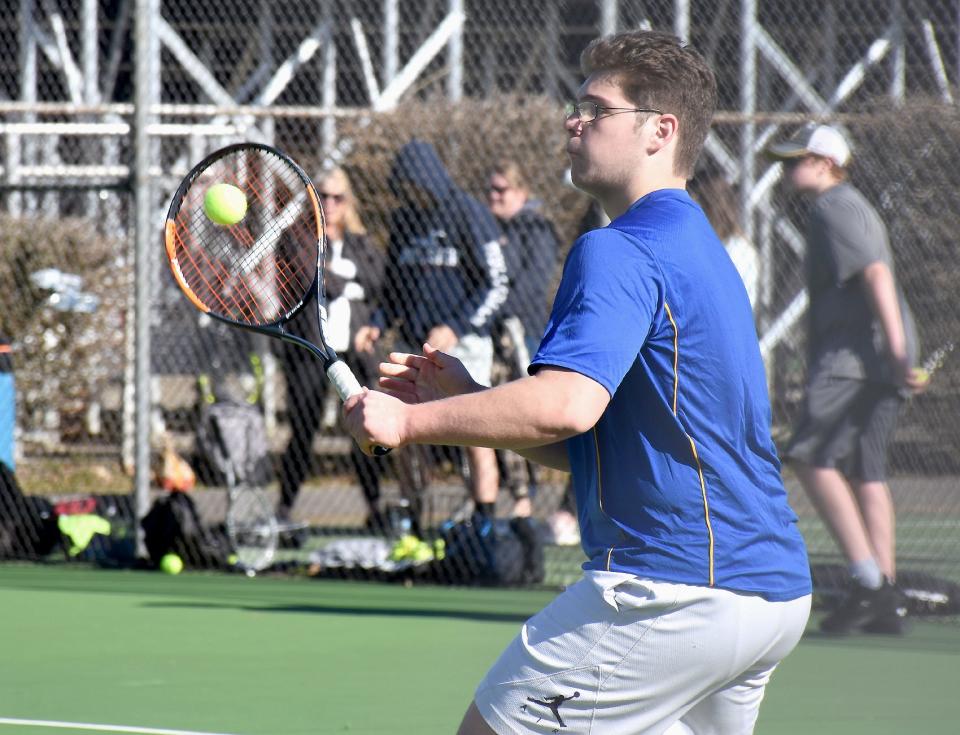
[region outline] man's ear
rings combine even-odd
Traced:
[[[679,123],[678,117],[670,112],[659,115],[655,125],[652,129],[648,141],[648,154],[653,154],[670,144],[676,137],[678,133]]]

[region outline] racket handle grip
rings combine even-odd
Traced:
[[[328,378],[343,402],[349,398],[362,392],[362,387],[350,369],[344,361],[338,359],[329,366],[326,371]],[[389,448],[377,445],[373,447],[373,454],[378,457],[384,456],[393,450]]]
[[[349,398],[362,392],[362,387],[350,369],[344,361],[338,359],[329,366],[326,371],[327,376],[334,387],[342,402]]]

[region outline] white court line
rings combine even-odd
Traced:
[[[15,725],[64,729],[124,733],[133,733],[141,735],[235,735],[235,734],[207,732],[184,730],[149,728],[143,727],[70,722],[7,718],[0,717],[0,725]]]

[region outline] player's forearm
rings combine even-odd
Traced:
[[[868,266],[863,272],[863,280],[869,305],[885,336],[890,355],[894,360],[901,361],[906,359],[906,338],[893,275],[888,266],[880,261]]]
[[[537,376],[523,379],[483,391],[411,406],[405,422],[404,439],[408,443],[470,445],[519,450],[554,444],[589,429],[601,415],[603,408],[582,391],[573,390],[576,381],[562,378]],[[552,467],[558,461],[553,451],[544,458]]]

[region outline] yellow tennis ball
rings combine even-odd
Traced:
[[[434,559],[434,552],[430,544],[425,541],[420,541],[412,553],[412,560],[415,562],[426,562]]]
[[[243,192],[238,187],[224,183],[219,183],[210,187],[206,192],[204,199],[204,212],[211,221],[219,225],[232,225],[237,223],[245,216],[247,209],[247,199]]]
[[[922,367],[916,369],[915,373],[915,377],[918,382],[925,385],[930,382],[930,375],[929,371]]]
[[[168,574],[175,575],[180,573],[183,569],[184,565],[181,557],[174,553],[167,553],[161,558],[159,566],[162,571]]]

